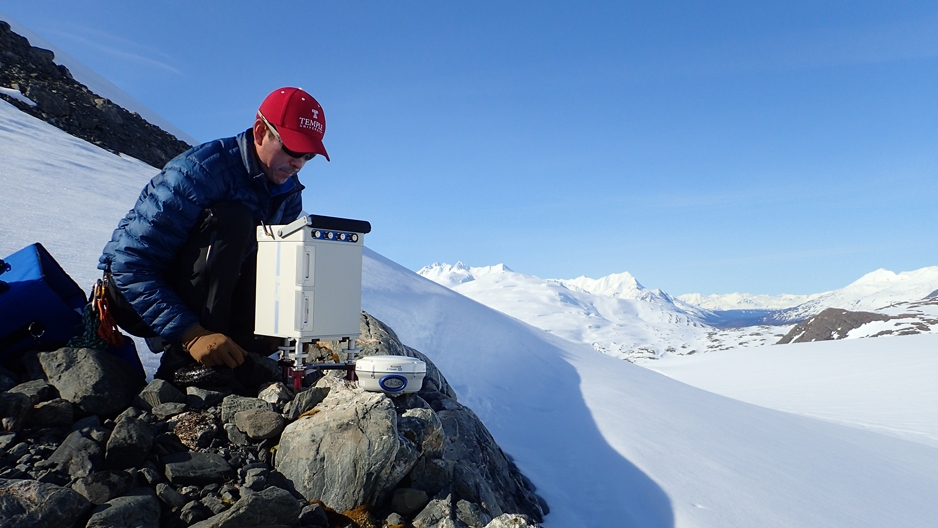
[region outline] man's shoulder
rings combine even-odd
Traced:
[[[241,148],[237,136],[210,141],[196,146],[181,154],[168,163],[186,165],[199,164],[204,166],[208,164],[229,164],[234,163],[241,164]]]

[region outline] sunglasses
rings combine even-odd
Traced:
[[[312,159],[318,154],[312,153],[300,153],[290,150],[285,146],[281,137],[274,126],[260,113],[258,111],[258,114],[264,122],[271,134],[280,142],[282,151],[289,156],[296,159],[303,158],[306,162]]]

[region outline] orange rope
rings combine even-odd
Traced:
[[[123,336],[119,329],[110,312],[105,292],[106,285],[105,280],[98,280],[95,285],[94,290],[94,302],[100,315],[100,321],[97,332],[98,336],[102,338],[108,344],[114,346],[120,346],[123,342]]]

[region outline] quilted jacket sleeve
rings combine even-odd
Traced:
[[[178,251],[184,244],[200,213],[224,195],[223,180],[209,177],[202,165],[191,158],[176,158],[154,178],[142,193],[133,210],[127,215],[120,239],[116,241],[110,267],[114,282],[146,324],[166,340],[177,341],[186,330],[199,322],[198,316],[186,307],[183,301],[165,281],[163,275]]]

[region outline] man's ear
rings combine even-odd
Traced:
[[[267,136],[267,128],[264,122],[258,117],[255,120],[253,127],[253,133],[255,146],[261,146],[266,138]]]

